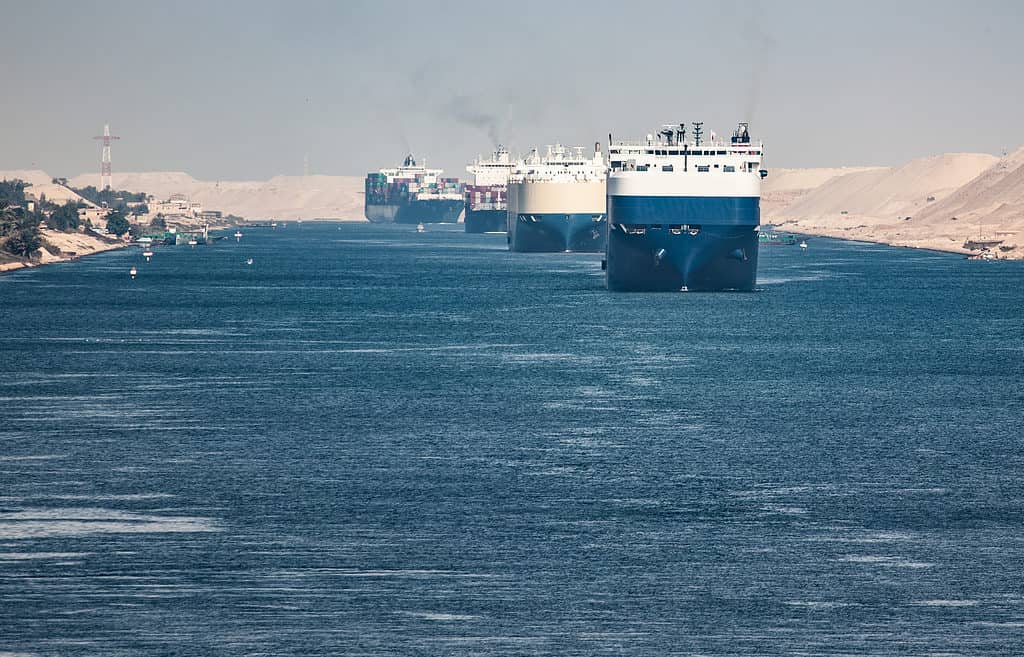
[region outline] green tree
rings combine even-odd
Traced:
[[[26,201],[24,190],[31,185],[20,180],[4,180],[0,182],[0,208],[6,207],[12,205],[24,206]]]
[[[107,218],[107,224],[106,228],[108,232],[118,236],[122,236],[130,230],[130,225],[124,214],[119,211],[114,211],[109,214]]]
[[[77,230],[80,224],[79,213],[80,204],[73,201],[69,201],[63,205],[56,208],[51,214],[49,218],[49,222],[50,226],[58,230],[66,231]]]
[[[26,206],[25,189],[30,185],[20,180],[2,180],[0,184],[0,248],[9,253],[23,257],[32,257],[42,244],[42,239],[38,229],[42,214],[38,212],[28,212]]]
[[[159,229],[166,229],[166,221],[164,216],[161,212],[160,214],[158,214],[151,220],[150,225],[151,227]]]

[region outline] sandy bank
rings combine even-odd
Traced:
[[[128,244],[120,240],[109,239],[81,232],[68,233],[44,229],[39,232],[46,242],[61,252],[57,254],[51,253],[45,248],[40,249],[38,258],[30,260],[16,258],[5,254],[4,261],[0,261],[0,272],[12,271],[23,268],[68,261],[97,253],[126,247]]]
[[[958,253],[976,253],[982,245],[999,258],[1024,259],[1024,152],[1023,148],[1001,159],[988,154],[954,153],[917,159],[898,167],[881,167],[850,171],[829,177],[816,170],[785,174],[775,187],[765,180],[767,202],[762,203],[762,221],[791,232]],[[803,190],[800,185],[821,180],[817,187]]]

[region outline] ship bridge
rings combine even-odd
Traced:
[[[768,173],[762,168],[763,152],[763,142],[751,142],[747,123],[740,123],[729,140],[720,139],[712,130],[706,139],[702,122],[695,122],[688,138],[685,124],[665,125],[655,134],[648,134],[644,139],[612,141],[609,134],[609,149],[610,171],[616,172],[713,173],[727,174],[740,173],[755,173],[763,177]]]
[[[595,151],[592,158],[587,158],[584,154],[584,146],[570,147],[557,144],[547,146],[545,155],[541,156],[536,148],[517,166],[511,177],[518,181],[537,182],[541,181],[562,182],[603,180],[608,170],[600,149],[600,144],[595,144]]]

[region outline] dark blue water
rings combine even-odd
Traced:
[[[501,235],[464,235],[460,228],[305,225],[259,230],[208,248],[164,248],[146,265],[136,249],[0,276],[0,653],[50,655],[1019,655],[1024,644],[1024,391],[1024,263],[969,262],[948,255],[816,239],[809,248],[763,247],[759,293],[631,295],[604,292],[597,255],[509,254]]]

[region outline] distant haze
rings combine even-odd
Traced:
[[[265,179],[277,174],[301,174],[307,153],[312,173],[351,175],[398,164],[408,150],[460,177],[466,162],[501,140],[517,153],[554,141],[588,145],[608,135],[640,136],[667,122],[702,120],[722,135],[740,120],[750,120],[753,136],[766,140],[768,167],[889,165],[923,155],[953,151],[999,152],[1023,143],[1020,34],[1024,33],[1024,9],[1016,2],[594,2],[261,2],[4,2],[0,169],[37,168],[68,177],[99,168],[100,144],[91,140],[107,122],[122,139],[114,144],[115,185],[118,171],[184,171],[205,180]]]

